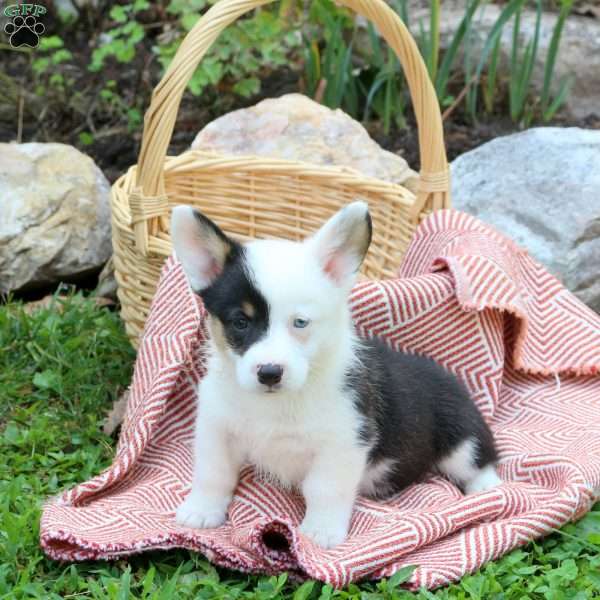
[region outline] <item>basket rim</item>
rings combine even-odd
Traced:
[[[223,175],[228,173],[269,175],[275,177],[288,177],[313,181],[316,185],[325,184],[331,188],[344,186],[356,190],[356,195],[375,195],[388,203],[406,212],[407,216],[413,212],[417,198],[416,194],[402,184],[367,176],[352,167],[333,165],[322,165],[300,161],[251,155],[234,155],[212,151],[189,149],[178,155],[165,157],[162,171],[167,181],[171,176],[181,177],[199,170],[212,175]],[[151,207],[147,201],[139,203],[140,189],[136,182],[138,164],[129,167],[111,186],[111,210],[114,236],[117,230],[135,231],[137,223],[148,218],[144,211],[150,208],[152,217],[158,217],[163,225],[154,231],[145,231],[145,254],[169,255],[167,220],[173,207],[181,203],[166,193],[154,198],[155,202]],[[413,176],[418,180],[418,174]]]
[[[323,180],[333,184],[344,184],[362,189],[371,194],[376,193],[408,208],[412,208],[416,200],[416,194],[402,184],[366,175],[352,167],[337,165],[321,165],[305,161],[266,157],[252,154],[237,155],[204,150],[190,149],[178,155],[169,155],[165,157],[163,172],[167,175],[173,174],[180,175],[200,169],[206,172],[215,173],[239,172],[244,173],[257,173],[278,176],[293,176]],[[136,184],[136,178],[139,162],[128,168],[111,186],[128,194],[139,193],[139,188]],[[420,175],[416,172],[414,179],[419,180]]]

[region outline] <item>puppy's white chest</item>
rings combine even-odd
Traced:
[[[321,385],[304,395],[290,396],[282,394],[251,396],[240,393],[238,386],[210,371],[200,386],[200,397],[206,400],[202,410],[211,414],[227,433],[228,443],[232,452],[244,462],[252,464],[263,476],[273,479],[282,486],[291,487],[302,483],[315,460],[325,449],[333,447],[351,451],[356,447],[360,420],[351,400],[340,394],[338,385]]]
[[[287,487],[299,484],[304,478],[314,456],[316,445],[309,435],[302,436],[300,432],[294,428],[281,428],[265,427],[259,424],[247,429],[245,433],[239,432],[238,439],[242,446],[242,450],[247,461],[257,467],[260,473],[268,478],[272,478],[282,485]]]

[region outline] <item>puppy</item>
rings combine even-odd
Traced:
[[[195,462],[191,492],[175,513],[178,524],[196,528],[213,528],[224,524],[242,464],[249,463],[282,486],[299,488],[306,502],[306,512],[299,530],[321,547],[330,548],[344,542],[357,493],[386,499],[435,469],[452,479],[467,493],[482,491],[500,483],[495,471],[496,455],[492,435],[465,388],[456,378],[429,359],[393,351],[377,339],[359,341],[353,327],[347,298],[371,240],[371,220],[366,203],[356,201],[334,215],[318,232],[301,243],[281,240],[260,240],[241,245],[223,233],[215,223],[186,205],[174,208],[170,231],[175,251],[194,291],[200,295],[209,314],[210,343],[207,373],[200,384],[194,447]]]

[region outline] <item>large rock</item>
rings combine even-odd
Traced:
[[[91,159],[71,146],[60,144],[29,143],[25,144],[0,144],[0,292],[36,287],[74,278],[101,267],[111,255],[111,235],[109,199],[110,187],[107,180]]]
[[[410,169],[404,159],[379,147],[369,136],[364,127],[340,110],[332,110],[300,94],[290,94],[274,99],[266,99],[251,107],[231,112],[210,123],[196,137],[192,145],[193,149],[211,150],[238,155],[253,155],[302,161],[322,165],[350,166],[368,176],[402,184],[414,191],[416,184],[416,173]]]
[[[513,239],[556,275],[584,302],[600,313],[600,131],[571,128],[535,128],[527,131],[495,139],[457,158],[451,165],[453,206],[477,216]]]

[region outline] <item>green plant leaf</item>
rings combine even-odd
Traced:
[[[293,595],[293,600],[307,600],[311,594],[315,586],[315,581],[305,581],[301,586],[297,588]]]
[[[591,543],[600,546],[600,532],[598,533],[592,533],[588,534],[587,540]]]
[[[367,27],[371,49],[373,56],[373,64],[375,67],[380,68],[383,66],[384,62],[383,54],[379,37],[372,23],[369,20]]]
[[[130,8],[129,6],[125,7],[126,6],[117,5],[112,7],[109,13],[110,18],[115,21],[119,23],[124,23],[127,21]]]
[[[484,89],[484,102],[485,108],[488,113],[492,113],[494,106],[495,96],[497,88],[497,70],[500,51],[501,39],[498,37],[491,54],[486,83]]]
[[[55,49],[62,48],[64,45],[62,38],[57,35],[53,35],[49,36],[40,38],[38,48],[37,48],[39,52],[46,52]]]
[[[35,373],[33,380],[33,384],[40,389],[49,390],[59,393],[61,386],[61,377],[59,373],[54,370],[47,369],[42,372]]]
[[[554,27],[545,62],[544,69],[544,77],[541,97],[542,111],[547,112],[550,104],[550,90],[557,56],[563,29],[565,22],[572,9],[573,4],[573,0],[561,0],[561,6],[558,19]],[[564,98],[559,105],[563,103]],[[552,113],[556,112],[556,108]]]
[[[261,83],[259,79],[255,77],[249,77],[236,83],[233,88],[234,92],[244,97],[249,97],[257,94],[260,90]]]
[[[59,49],[53,53],[51,59],[53,64],[56,65],[68,61],[72,59],[72,53],[65,49]]]
[[[387,586],[390,591],[396,588],[400,585],[408,581],[417,567],[416,565],[407,565],[409,566],[402,567],[391,576],[388,581]]]
[[[195,25],[198,21],[201,15],[197,14],[186,14],[181,17],[181,23],[183,27],[186,31],[190,31]]]
[[[482,0],[471,0],[446,52],[445,52],[440,66],[435,79],[435,88],[439,99],[445,97],[450,74],[455,62],[460,47],[470,27],[474,14]]]
[[[305,79],[307,86],[308,96],[314,97],[319,83],[321,79],[321,58],[317,40],[307,41],[305,49]]]
[[[3,433],[3,437],[6,442],[10,444],[17,444],[19,440],[20,436],[20,429],[14,422],[10,422],[5,428]]]
[[[51,62],[51,58],[47,58],[38,58],[33,61],[32,66],[33,72],[39,75],[47,71],[50,66]]]
[[[488,57],[496,43],[497,37],[501,35],[502,30],[505,25],[516,12],[521,10],[524,0],[509,0],[501,11],[499,16],[490,31],[488,35],[480,56],[477,66],[473,74],[474,81],[478,84],[480,80],[482,71],[487,63]],[[469,108],[469,112],[474,118],[477,99],[477,85],[472,85],[468,100]]]
[[[387,76],[383,73],[380,72],[371,86],[368,92],[367,98],[365,103],[365,107],[363,117],[363,121],[367,121],[369,118],[370,111],[372,103],[376,95],[380,89],[387,81]]]

